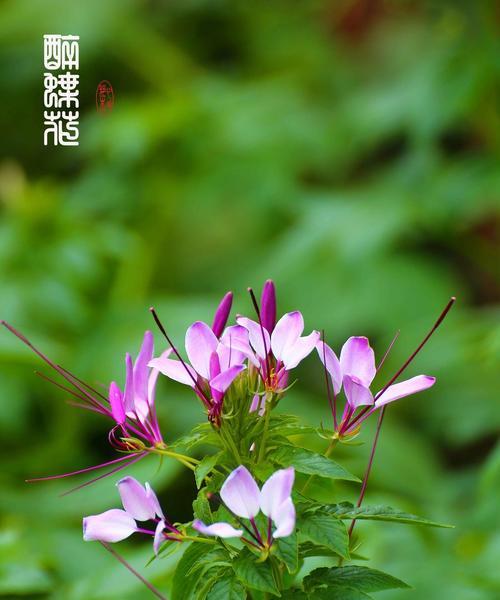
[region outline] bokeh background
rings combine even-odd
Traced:
[[[328,340],[337,349],[350,334],[367,334],[380,355],[397,329],[402,332],[385,371],[388,376],[414,348],[452,294],[459,296],[455,309],[410,371],[437,375],[438,383],[431,391],[389,407],[366,501],[384,503],[456,525],[455,530],[424,530],[392,524],[358,523],[357,531],[370,564],[407,580],[416,590],[378,593],[380,600],[488,600],[500,597],[498,507],[500,487],[499,413],[499,229],[500,223],[499,12],[493,1],[358,0],[245,2],[224,0],[89,0],[85,2],[18,0],[0,6],[0,312],[55,359],[91,382],[123,381],[123,353],[137,352],[143,331],[153,325],[147,308],[154,303],[174,337],[181,341],[186,327],[195,319],[209,319],[222,293],[232,288],[240,312],[251,311],[245,290],[271,276],[277,283],[281,312],[300,307],[309,328],[325,329]],[[27,485],[25,478],[73,470],[114,457],[106,442],[107,421],[68,406],[64,394],[34,376],[41,362],[5,330],[0,331],[1,471],[0,596],[62,599],[149,598],[148,592],[98,545],[81,541],[81,516],[116,505],[115,477],[63,498],[58,495],[83,479]],[[80,34],[81,122],[79,148],[42,147],[43,33]],[[173,520],[189,519],[195,490],[190,475],[169,462],[160,470],[152,459],[131,471],[153,483]],[[311,356],[298,372],[301,381],[286,398],[286,412],[297,411],[312,425],[329,419],[319,362]],[[192,395],[162,380],[158,403],[165,438],[172,441],[204,416]],[[131,540],[120,545],[121,552],[163,590],[167,591],[176,556],[143,568],[151,552],[149,543]],[[361,475],[374,427],[366,426],[362,446],[339,452],[338,459]],[[112,114],[95,113],[95,88],[102,78],[111,81],[117,98]],[[351,486],[335,499],[355,498],[356,488]]]

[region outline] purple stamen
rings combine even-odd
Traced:
[[[270,383],[271,371],[270,359],[269,352],[267,348],[266,341],[264,333],[264,328],[262,324],[259,307],[254,293],[252,288],[250,286],[248,289],[258,320],[261,332],[262,339],[264,348],[265,360],[265,365],[267,373],[265,379],[263,376],[264,382],[267,378],[268,383]]]
[[[27,479],[26,482],[31,483],[33,482],[44,481],[63,478],[72,476],[103,468],[110,465],[127,460],[129,460],[134,456],[124,456],[101,464],[92,466],[75,471],[67,473],[37,478]]]

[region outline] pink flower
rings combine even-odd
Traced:
[[[122,501],[123,509],[112,509],[100,514],[88,516],[83,519],[83,537],[85,541],[98,541],[114,543],[125,539],[137,532],[153,536],[153,548],[157,555],[161,545],[165,540],[182,541],[181,532],[170,524],[164,515],[156,495],[147,482],[143,487],[134,477],[125,477],[119,481],[117,485]],[[147,521],[155,521],[156,525],[154,530],[141,528],[136,521],[142,522]]]
[[[335,353],[328,345],[321,341],[317,343],[316,348],[320,358],[330,376],[333,388],[334,394],[338,395],[343,387],[347,402],[341,422],[338,428],[339,433],[352,433],[372,412],[386,404],[429,388],[435,383],[435,377],[424,375],[419,375],[404,381],[390,385],[374,395],[369,388],[377,372],[374,354],[367,338],[358,336],[349,338],[343,346],[338,360]],[[360,407],[366,407],[362,415],[352,419],[355,412]]]
[[[226,392],[234,380],[246,367],[242,363],[246,359],[241,349],[248,348],[248,335],[244,328],[235,326],[226,329],[219,340],[212,329],[205,322],[197,321],[188,328],[185,338],[185,347],[190,364],[180,360],[175,360],[164,356],[152,360],[148,363],[150,367],[157,369],[169,378],[193,388],[209,411],[209,415],[213,420],[217,421],[221,413],[223,399]]]
[[[222,500],[231,513],[235,516],[242,528],[236,529],[228,523],[220,522],[208,525],[199,520],[193,521],[193,528],[205,535],[214,536],[225,538],[238,537],[251,545],[255,545],[260,548],[268,548],[272,545],[273,539],[290,536],[295,527],[295,509],[290,496],[294,481],[294,469],[291,467],[277,471],[271,475],[260,489],[249,471],[244,466],[240,466],[228,476],[221,489],[220,494]],[[264,537],[258,530],[255,519],[261,510],[268,519],[267,539],[264,543]],[[252,531],[239,519],[248,519],[253,529]],[[254,542],[243,537],[244,529],[253,538]],[[271,531],[274,524],[275,530]]]

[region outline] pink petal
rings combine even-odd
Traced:
[[[320,359],[330,376],[333,386],[334,393],[339,395],[342,385],[342,374],[340,362],[332,348],[322,341],[319,341],[316,346],[316,349]]]
[[[218,339],[223,331],[228,319],[231,309],[233,298],[232,292],[228,292],[224,296],[215,312],[212,328],[214,334]]]
[[[147,481],[145,484],[146,495],[150,503],[152,508],[155,512],[155,513],[159,518],[164,519],[164,515],[158,499],[154,491]]]
[[[210,357],[209,368],[209,379],[211,380],[216,378],[221,372],[221,367],[219,357],[217,353],[218,352],[213,352]]]
[[[220,343],[217,349],[221,362],[221,368],[224,370],[235,364],[241,364],[245,358],[249,359],[256,367],[259,367],[259,363],[250,345],[249,338],[249,333],[247,329],[240,325],[235,325],[227,328],[221,338]]]
[[[299,311],[294,311],[283,315],[276,325],[271,336],[271,346],[274,356],[279,360],[281,360],[288,347],[293,346],[303,332],[304,326],[304,321],[302,315]]]
[[[108,399],[110,403],[112,415],[115,420],[118,424],[123,424],[126,419],[123,403],[122,394],[120,389],[118,385],[114,381],[110,383]]]
[[[436,378],[431,376],[419,375],[407,380],[391,385],[387,389],[375,402],[375,406],[379,407],[396,400],[419,392],[429,388],[434,385]]]
[[[294,368],[307,356],[311,353],[320,339],[320,333],[317,331],[313,331],[310,335],[303,337],[299,337],[293,344],[286,347],[282,353],[281,359],[287,371]]]
[[[243,466],[239,466],[228,476],[221,489],[220,494],[222,499],[228,508],[238,516],[249,519],[254,517],[259,513],[260,495],[260,491],[255,481],[249,471]]]
[[[118,542],[128,537],[137,530],[137,526],[133,518],[126,511],[119,509],[112,509],[103,513],[86,517],[83,520],[83,539],[86,541]]]
[[[290,497],[289,497],[279,506],[273,521],[276,525],[276,529],[273,535],[274,538],[282,538],[291,535],[294,531],[296,519],[296,513],[294,505]]]
[[[199,532],[205,535],[224,538],[240,537],[244,534],[242,530],[238,530],[234,528],[229,524],[224,522],[220,522],[209,525],[206,525],[201,521],[197,519],[192,524],[193,528]]]
[[[371,405],[375,403],[371,392],[360,380],[353,376],[345,375],[343,381],[344,389],[347,401],[350,407],[354,409],[360,406]]]
[[[259,394],[254,394],[249,410],[250,413],[254,412],[258,409],[260,402],[260,398]]]
[[[126,381],[124,391],[123,399],[124,409],[127,414],[134,416],[134,396],[133,373],[133,367],[132,358],[128,352],[126,355]]]
[[[154,345],[153,335],[150,331],[146,331],[144,335],[143,342],[138,356],[135,362],[133,370],[134,388],[134,399],[135,407],[138,412],[148,412],[148,385],[149,373],[148,362],[152,359],[154,350],[153,343]]]
[[[147,395],[150,408],[153,407],[155,403],[155,396],[157,380],[158,376],[160,372],[159,369],[152,368],[149,375],[148,384],[148,393]],[[159,359],[165,359],[172,353],[172,349],[168,349],[160,355]],[[150,367],[151,360],[148,364],[148,367]]]
[[[163,374],[173,380],[195,388],[194,380],[195,382],[197,378],[197,373],[193,368],[185,363],[183,365],[180,361],[167,358],[160,357],[154,359],[149,362],[149,366],[160,371]]]
[[[247,368],[243,365],[236,365],[221,373],[210,381],[210,386],[220,392],[225,393],[237,375]]]
[[[205,322],[197,321],[190,326],[187,331],[185,340],[186,350],[189,360],[196,371],[204,378],[210,380],[210,374],[209,367],[211,354],[217,350],[218,341],[212,330]]]
[[[237,323],[245,328],[249,334],[249,341],[255,352],[263,361],[266,357],[266,349],[268,353],[271,348],[271,343],[269,334],[265,328],[264,328],[258,323],[250,319],[243,317],[237,318]]]
[[[349,375],[357,377],[365,387],[369,387],[376,373],[375,359],[373,350],[370,346],[367,337],[350,337],[343,346],[340,355],[340,364],[343,375]]]
[[[164,530],[165,528],[165,522],[162,520],[160,520],[157,525],[155,531],[153,543],[153,547],[155,555],[158,555],[159,549],[160,551],[161,546],[165,540]]]
[[[260,498],[260,507],[263,513],[274,520],[277,518],[279,508],[286,499],[290,497],[294,481],[295,474],[293,466],[288,468],[279,470],[269,477],[262,487]]]
[[[139,521],[145,521],[154,519],[156,512],[156,505],[150,494],[149,495],[144,487],[134,478],[130,476],[126,476],[119,481],[117,485],[122,501],[123,506],[126,512],[130,514],[133,518]]]

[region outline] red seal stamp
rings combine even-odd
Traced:
[[[115,100],[114,92],[112,86],[108,80],[102,80],[98,85],[96,91],[96,105],[97,111],[103,113],[108,111],[112,111],[114,104],[114,98]]]

